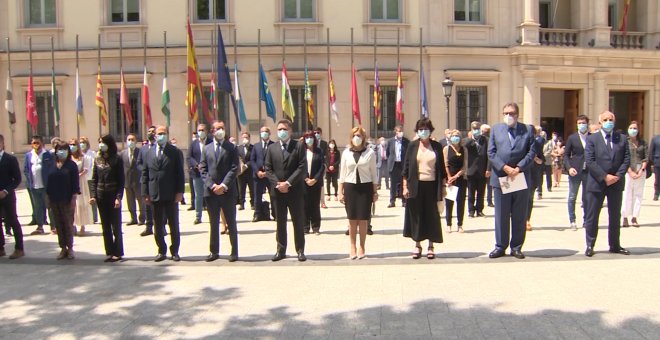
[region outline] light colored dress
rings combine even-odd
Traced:
[[[90,198],[90,192],[89,187],[87,184],[87,176],[85,175],[79,177],[81,193],[76,200],[76,207],[74,215],[74,225],[79,226],[85,225],[89,225],[93,223],[89,202]],[[83,170],[86,164],[82,158],[78,160],[72,159],[76,164],[80,173]],[[91,168],[86,168],[89,174],[92,170]]]

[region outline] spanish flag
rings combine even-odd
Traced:
[[[188,19],[187,26],[187,81],[186,104],[188,106],[189,120],[194,122],[198,121],[198,103],[197,99],[201,97],[202,103],[202,109],[204,114],[207,115],[209,107],[206,98],[203,94],[202,89],[202,84],[195,52],[192,32],[189,20]]]

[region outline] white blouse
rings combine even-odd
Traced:
[[[357,163],[355,161],[353,151],[348,148],[342,152],[338,183],[356,183],[357,179],[356,171],[359,172],[360,180],[361,183],[375,183],[378,177],[376,165],[376,154],[372,149],[368,148],[363,151]]]

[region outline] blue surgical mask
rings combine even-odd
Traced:
[[[99,150],[102,152],[107,152],[108,148],[107,144],[101,143],[99,145]]]
[[[314,143],[314,138],[312,137],[307,137],[309,138],[305,138],[305,141],[308,146],[312,146]]]
[[[454,136],[450,137],[450,140],[452,144],[456,145],[460,143],[461,139],[459,136]]]
[[[587,132],[588,126],[588,124],[584,123],[579,123],[581,124],[577,124],[577,126],[579,133],[583,134]]]
[[[287,140],[289,138],[289,134],[288,130],[278,130],[277,135],[278,133],[278,138],[281,140]]]
[[[160,134],[156,135],[156,140],[158,144],[162,147],[163,146],[167,143],[168,139],[168,135],[166,134]]]
[[[76,145],[70,145],[69,147],[70,151],[74,153],[78,150],[78,146]]]
[[[79,146],[81,150],[85,150],[87,148],[87,144],[85,143],[80,143]]]
[[[135,147],[135,141],[127,141],[127,145],[130,149],[134,149]]]
[[[638,133],[638,129],[634,128],[629,128],[628,131],[628,135],[634,137],[636,137]]]
[[[200,139],[205,139],[207,135],[205,131],[198,131],[199,140]]]
[[[264,131],[265,132],[260,132],[260,137],[265,140],[265,139],[269,138],[270,133],[269,135],[269,133]]]
[[[56,154],[59,159],[62,160],[66,159],[68,155],[68,151],[63,149],[61,149],[57,151]]]
[[[473,129],[472,132],[473,137],[475,137],[475,138],[480,136],[481,134],[481,133],[480,129]]]
[[[602,129],[608,133],[612,131],[615,125],[616,124],[612,121],[607,121],[603,123],[602,124]]]
[[[315,136],[316,139],[319,140],[321,139],[321,134],[320,133],[316,133]]]
[[[425,140],[429,138],[430,136],[430,130],[426,129],[422,129],[417,131],[417,135],[421,140]]]

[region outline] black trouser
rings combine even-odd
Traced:
[[[658,197],[660,194],[660,166],[654,166],[654,181],[655,179],[654,186],[655,190],[654,191],[654,197]]]
[[[322,189],[323,185],[322,181],[310,187],[305,184],[305,194],[304,198],[305,212],[305,221],[304,228],[305,232],[309,232],[310,228],[315,232],[319,231],[321,223],[320,202]]]
[[[188,180],[188,182],[190,190],[190,203],[191,207],[195,207],[195,190],[193,182],[193,176],[194,175],[190,174]]]
[[[484,205],[484,199],[486,188],[486,184],[487,180],[484,176],[478,175],[468,176],[468,210],[471,215],[476,212],[483,213]]]
[[[548,192],[552,191],[552,165],[550,164],[551,165],[544,164],[542,167],[540,179],[536,191],[540,196],[542,194],[543,188],[542,190],[543,175],[545,175],[546,179],[546,185]]]
[[[620,246],[621,209],[623,194],[622,190],[617,190],[609,188],[605,188],[605,190],[596,192],[591,191],[587,191],[587,209],[585,222],[586,240],[587,247],[594,247],[598,233],[598,225],[599,217],[605,197],[607,197],[608,221],[608,243],[611,250],[619,250]]]
[[[73,216],[75,201],[66,201],[62,202],[49,202],[49,208],[52,214],[51,223],[51,229],[55,229],[57,231],[58,243],[61,249],[72,249],[73,245],[73,236],[75,229],[73,225],[74,216]]]
[[[236,219],[236,207],[234,198],[227,195],[219,195],[211,194],[211,196],[205,197],[210,226],[210,252],[213,254],[219,254],[220,242],[219,238],[220,238],[219,230],[221,211],[224,213],[224,218],[228,228],[232,255],[238,256],[237,226]]]
[[[456,198],[456,202],[452,201],[448,199],[445,199],[445,208],[446,222],[448,226],[452,226],[452,212],[455,202],[457,207],[457,218],[459,228],[463,225],[464,214],[465,208],[466,184],[466,180],[460,179],[453,183],[458,187],[458,193]]]
[[[246,199],[246,186],[249,191],[249,196],[250,206],[254,207],[254,203],[252,171],[249,167],[242,174],[237,177],[238,181],[238,186],[239,192],[238,203],[242,206],[244,206]]]
[[[15,250],[23,250],[23,236],[21,226],[17,217],[16,206],[16,195],[14,191],[10,191],[4,199],[0,199],[0,218],[4,219],[5,227],[12,231],[15,239]],[[5,241],[4,228],[0,228],[0,249],[4,249]]]
[[[255,177],[254,180],[255,181],[254,186],[255,191],[253,192],[255,207],[255,211],[254,216],[265,219],[271,214],[275,217],[276,213],[273,195],[270,188],[267,177],[261,178]],[[269,194],[271,205],[270,204],[271,210],[269,213],[265,208],[262,196],[267,189]]]
[[[326,176],[327,194],[329,196],[331,196],[331,185],[334,189],[334,196],[337,197],[338,185],[338,173],[339,172],[336,171],[332,172],[326,172]]]
[[[394,203],[397,197],[402,197],[401,193],[402,193],[401,187],[402,185],[402,170],[403,170],[402,166],[403,162],[395,162],[393,167],[390,173],[390,203]],[[405,202],[405,198],[402,198],[402,201]]]
[[[172,255],[178,255],[180,243],[179,218],[178,203],[175,201],[160,201],[156,202],[152,202],[153,209],[154,231],[154,236],[158,249],[159,254],[167,254],[167,245],[165,241],[165,218],[168,222],[170,232],[171,242],[170,251]]]
[[[143,202],[143,198],[140,191],[140,184],[136,184],[134,185],[129,185],[125,186],[125,191],[127,204],[129,212],[131,216],[131,222],[136,222],[145,223],[145,211]],[[137,202],[137,208],[136,205],[136,200]]]
[[[124,256],[121,215],[121,208],[115,208],[115,196],[111,194],[109,195],[102,195],[97,202],[101,223],[104,242],[105,252],[107,256],[113,256],[120,257]]]
[[[95,202],[91,204],[92,213],[93,217],[93,222],[96,223],[98,222],[98,210],[97,203]],[[88,180],[87,182],[89,187],[90,193],[92,190],[92,186],[94,186],[94,182],[93,180]]]
[[[487,184],[487,188],[486,186],[487,192],[486,198],[488,206],[489,205],[494,205],[493,202],[493,188],[490,184],[490,180],[488,177],[486,180]]]
[[[293,226],[295,247],[297,253],[304,252],[305,242],[303,226],[304,228],[305,215],[302,188],[296,190],[286,193],[282,193],[275,188],[272,193],[274,200],[270,203],[274,203],[276,211],[276,230],[277,252],[281,254],[286,254],[287,244],[287,209],[290,214]]]

